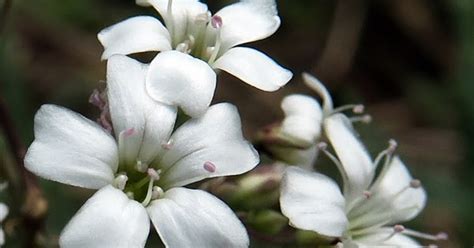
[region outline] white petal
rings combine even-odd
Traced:
[[[171,43],[168,31],[161,23],[158,19],[146,16],[140,16],[136,17],[133,17],[102,30],[98,35],[98,39],[104,47],[104,52],[102,55],[102,59],[107,59],[111,56],[117,54],[125,55],[134,53],[150,51],[163,51],[171,49]]]
[[[379,206],[386,206],[379,211],[383,212],[394,213],[391,217],[392,221],[387,224],[396,224],[410,220],[420,213],[426,204],[427,197],[425,191],[422,187],[416,188],[410,188],[409,185],[413,178],[406,167],[398,157],[394,157],[388,170],[386,175],[382,179],[376,188],[373,189],[374,201],[381,200]],[[389,202],[389,205],[385,204],[382,205],[382,202],[385,203]]]
[[[286,137],[290,140],[294,140],[295,144],[306,148],[315,144],[317,140],[320,136],[322,123],[323,114],[319,103],[314,98],[304,95],[294,94],[284,98],[281,104],[281,106],[285,114],[285,117],[281,125],[280,134]]]
[[[223,19],[223,25],[221,31],[222,45],[225,50],[239,44],[260,40],[266,38],[274,33],[280,25],[280,19],[277,14],[276,4],[275,0],[245,0],[228,6],[215,13]]]
[[[81,208],[78,212],[67,225],[61,234],[59,242],[60,246],[66,248],[75,248],[86,247],[91,248],[98,247],[144,247],[149,231],[150,225],[148,216],[144,207],[139,203],[130,199],[121,191],[109,185],[101,189],[92,196]]]
[[[3,244],[4,246],[5,240],[5,235],[3,230],[0,226],[0,248]]]
[[[9,210],[8,206],[6,204],[2,203],[0,203],[0,223],[5,219],[8,214]]]
[[[171,138],[172,142],[172,148],[165,152],[160,163],[163,171],[162,178],[163,183],[169,187],[174,186],[181,186],[207,178],[220,176],[241,174],[250,170],[258,164],[259,158],[257,153],[249,142],[244,139],[242,135],[240,118],[236,107],[227,103],[222,103],[211,106],[205,114],[199,118],[190,120],[177,129]],[[214,167],[214,170],[210,170],[209,166]]]
[[[250,85],[265,91],[276,91],[287,83],[292,77],[292,73],[288,70],[282,67],[266,55],[254,49],[241,47],[237,47],[231,49],[221,56],[214,64],[214,68],[221,69],[235,76]]]
[[[37,113],[35,117],[34,131],[35,135],[35,140],[29,148],[25,158],[25,164],[26,168],[37,175],[47,179],[81,187],[97,189],[102,187],[112,182],[118,165],[117,147],[114,139],[97,124],[70,110],[54,105],[43,105]]]
[[[336,114],[327,118],[324,123],[324,127],[326,134],[340,161],[343,167],[343,178],[345,179],[344,186],[344,194],[347,202],[350,202],[355,199],[361,197],[363,193],[371,183],[375,172],[375,168],[370,156],[361,142],[357,137],[347,117],[341,114]]]
[[[120,150],[126,152],[126,154],[121,154],[127,162],[137,162],[134,160],[139,160],[146,163],[151,163],[161,149],[163,143],[167,142],[173,128],[177,113],[176,108],[164,105],[155,101],[146,93],[145,86],[145,80],[148,67],[133,59],[121,55],[112,56],[108,61],[107,74],[107,88],[110,111],[116,137],[120,137],[120,133],[132,128],[134,130],[133,134],[123,139],[119,146],[125,146]]]
[[[280,206],[283,214],[289,218],[291,225],[299,229],[314,231],[322,235],[333,237],[340,237],[346,229],[348,222],[344,211],[345,203],[344,199],[336,183],[329,178],[321,174],[307,171],[297,167],[288,167],[283,177],[281,186],[280,199]]]
[[[387,240],[387,239],[393,232],[393,228],[380,228],[380,229],[365,235],[359,237],[352,242],[357,244],[359,248],[373,248],[374,246],[379,247],[387,247],[408,248],[418,248],[422,247],[418,242],[411,238],[405,235],[401,234],[397,234]]]
[[[223,202],[214,196],[202,190],[194,190],[182,188],[174,188],[167,191],[164,198],[153,201],[147,209],[151,219],[162,240],[167,247],[206,247],[210,248],[231,247],[249,247],[249,239],[244,227],[232,210]]]
[[[207,5],[202,3],[197,0],[173,0],[172,5],[171,11],[171,16],[168,15],[168,0],[146,0],[148,1],[141,0],[139,5],[152,5],[160,14],[163,18],[166,24],[167,28],[169,28],[171,33],[173,41],[182,41],[188,37],[184,36],[191,30],[194,29],[195,20],[198,15],[207,13],[208,10]]]
[[[191,116],[196,117],[204,113],[211,102],[214,92],[216,84],[216,74],[204,61],[192,57],[192,56],[176,51],[160,52],[151,63],[146,82],[146,87],[147,91],[152,98],[163,103],[171,105],[176,105],[182,108],[184,112]]]

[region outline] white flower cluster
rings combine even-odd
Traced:
[[[280,22],[274,0],[243,0],[225,7],[212,16],[206,5],[197,0],[137,0],[138,5],[155,7],[164,22],[149,16],[133,17],[105,29],[97,35],[104,48],[102,58],[107,61],[106,94],[94,94],[90,100],[103,109],[100,125],[70,110],[54,105],[43,105],[35,117],[35,138],[25,157],[25,167],[40,177],[66,184],[97,190],[65,227],[59,239],[60,247],[145,247],[151,222],[166,247],[249,247],[249,238],[245,228],[231,208],[212,194],[185,186],[210,178],[242,174],[251,170],[259,163],[259,154],[242,135],[240,118],[236,107],[226,102],[210,106],[215,90],[217,73],[222,70],[261,90],[274,91],[285,85],[293,74],[256,49],[235,46],[269,37],[279,28]],[[286,167],[281,184],[280,204],[282,212],[295,228],[312,231],[327,238],[334,245],[362,246],[381,245],[416,245],[404,234],[434,239],[444,237],[431,236],[406,229],[398,224],[416,216],[425,205],[426,195],[418,180],[413,179],[399,158],[393,156],[393,144],[373,161],[351,127],[351,121],[367,120],[367,116],[348,118],[341,112],[349,108],[356,113],[363,112],[362,106],[356,105],[334,108],[328,91],[312,76],[304,74],[304,80],[323,98],[323,106],[310,96],[290,95],[283,100],[282,107],[286,117],[271,133],[275,143],[267,148],[277,159],[294,166]],[[325,153],[337,164],[343,179],[342,194],[334,180],[312,170],[313,162],[321,151]],[[150,63],[144,64],[126,55],[149,51],[159,52]],[[338,156],[332,155],[320,140],[325,134]],[[187,122],[178,124],[179,108],[186,114]],[[376,166],[384,163],[379,175],[375,176]]]

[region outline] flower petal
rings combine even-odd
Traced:
[[[98,247],[144,247],[149,232],[150,224],[146,209],[139,203],[130,199],[121,191],[109,185],[101,189],[89,199],[67,225],[61,234],[59,242],[60,246],[65,248],[74,247],[87,247],[91,248]]]
[[[196,117],[205,112],[211,102],[214,92],[216,84],[216,74],[206,63],[189,55],[176,51],[160,52],[151,63],[146,82],[146,88],[148,93],[154,100],[171,105],[176,105],[182,108],[184,112],[191,116]]]
[[[221,56],[214,64],[214,68],[221,69],[235,76],[250,85],[265,91],[275,91],[284,86],[292,77],[292,73],[288,70],[282,67],[266,55],[254,49],[241,47],[237,47],[231,49]]]
[[[291,225],[300,229],[314,231],[322,235],[333,237],[340,237],[346,229],[348,222],[345,213],[345,201],[336,183],[329,178],[321,174],[307,171],[297,167],[288,167],[283,177],[281,185],[280,202],[282,213],[289,218]]]
[[[378,204],[378,206],[386,206],[380,209],[381,212],[386,212],[393,213],[390,224],[396,224],[413,219],[417,215],[421,212],[426,204],[427,197],[425,190],[421,187],[415,188],[409,187],[413,179],[408,170],[399,157],[394,157],[387,172],[380,182],[373,190],[374,202],[381,198],[380,201],[385,203],[389,201],[390,205],[384,204]]]
[[[205,114],[199,118],[190,120],[177,129],[171,138],[172,143],[172,147],[162,155],[162,159],[159,163],[163,172],[161,181],[169,187],[176,186],[181,186],[207,178],[220,176],[241,174],[250,170],[258,164],[259,160],[258,154],[249,142],[244,139],[242,135],[240,118],[236,107],[227,103],[222,103],[211,106]]]
[[[103,60],[107,59],[111,56],[117,54],[125,55],[134,53],[150,51],[163,51],[171,49],[171,42],[169,34],[167,30],[158,19],[147,16],[137,16],[125,20],[109,27],[99,32],[98,37],[99,40],[105,49],[102,55]]]
[[[232,210],[223,202],[214,196],[202,190],[194,190],[182,188],[174,188],[167,191],[164,198],[153,201],[147,209],[151,219],[164,244],[168,247],[236,247],[249,247],[249,239],[244,227]]]
[[[285,116],[280,129],[280,135],[294,141],[294,144],[307,148],[315,144],[321,133],[321,130],[323,114],[319,103],[314,98],[304,95],[294,94],[284,98],[281,104],[281,106],[285,114]]]
[[[5,219],[8,214],[9,210],[8,206],[6,204],[2,203],[0,203],[0,223]]]
[[[107,75],[107,89],[110,111],[116,137],[119,137],[122,132],[133,129],[133,134],[126,136],[119,145],[124,146],[122,150],[125,154],[125,160],[130,163],[139,160],[146,163],[151,163],[161,149],[163,143],[167,142],[173,129],[176,118],[177,112],[176,108],[164,105],[155,101],[146,93],[145,86],[145,80],[148,67],[133,59],[120,55],[114,55],[108,60]]]
[[[276,31],[280,25],[280,19],[278,16],[275,0],[244,0],[237,3],[225,7],[215,14],[223,19],[223,25],[221,31],[221,36],[223,49],[228,49],[237,45],[249,42],[260,40],[268,37]]]
[[[422,247],[418,242],[411,238],[405,235],[401,234],[397,234],[389,239],[386,239],[393,234],[393,228],[387,228],[380,228],[373,232],[363,235],[352,241],[359,246],[357,248],[362,248],[385,247],[394,247],[413,248],[417,248]]]
[[[341,114],[334,114],[326,119],[324,122],[324,128],[327,136],[339,159],[343,167],[341,172],[343,175],[344,181],[344,194],[348,204],[353,200],[362,196],[363,193],[371,183],[374,176],[375,168],[371,158],[366,149],[359,139],[357,137],[348,118]]]
[[[29,148],[25,158],[25,167],[32,172],[37,175],[47,179],[76,186],[95,189],[100,188],[112,182],[118,165],[117,147],[114,139],[97,124],[70,110],[54,105],[43,105],[37,113],[35,117],[35,139]]]

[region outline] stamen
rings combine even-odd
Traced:
[[[89,98],[89,102],[100,109],[102,109],[104,107],[105,103],[101,97],[100,95],[101,95],[98,89],[94,89],[92,93]]]
[[[211,173],[214,173],[216,170],[216,165],[211,162],[208,161],[204,163],[203,168],[207,171]]]
[[[122,174],[120,175],[118,175],[114,180],[113,184],[116,188],[120,190],[124,190],[127,182],[128,181],[128,177],[126,175]]]
[[[160,179],[159,173],[160,175],[161,171],[162,170],[156,170],[152,168],[147,169],[147,173],[150,179],[149,182],[146,196],[142,203],[143,206],[147,206],[149,204],[153,197],[153,191],[154,185],[153,187],[154,181],[156,181]]]
[[[403,234],[408,235],[414,237],[430,240],[437,241],[442,240],[446,240],[448,239],[448,235],[446,233],[442,232],[439,233],[435,235],[428,234],[412,230],[408,229],[407,229],[403,231]]]
[[[344,105],[336,108],[332,111],[333,113],[333,114],[342,112],[348,110],[352,110],[353,113],[357,114],[361,114],[363,113],[365,109],[364,105],[360,104],[347,104],[349,105]]]
[[[385,161],[381,171],[379,175],[377,177],[375,181],[371,186],[370,189],[372,189],[378,186],[381,182],[387,173],[392,163],[392,156],[396,149],[398,145],[396,141],[394,139],[390,139],[388,143],[389,143],[388,148],[380,153],[377,157],[374,163],[377,167],[383,157],[385,157]]]
[[[400,224],[394,226],[394,232],[400,233],[404,231],[405,229],[406,228],[402,225],[398,225]]]
[[[160,178],[160,176],[161,170],[156,170],[152,168],[148,168],[147,171],[147,173],[151,180],[159,180]]]
[[[415,189],[420,188],[421,186],[421,181],[417,179],[413,179],[412,181],[411,179],[410,186],[411,187]]]
[[[371,122],[372,121],[372,117],[369,115],[368,114],[361,116],[357,116],[349,118],[351,122],[361,122],[367,124]]]
[[[172,144],[173,140],[171,139],[169,140],[165,143],[162,144],[162,148],[166,150],[170,150],[172,148]]]
[[[134,198],[134,193],[130,191],[126,192],[126,194],[128,198],[133,200]]]
[[[148,167],[148,164],[146,163],[141,162],[143,161],[138,160],[135,166],[136,170],[143,173],[147,171]]]
[[[363,202],[371,198],[372,196],[372,192],[368,191],[364,191],[361,196],[357,198],[347,205],[346,209],[346,213],[348,213],[354,208],[359,205]]]
[[[222,26],[223,22],[221,17],[217,15],[214,15],[211,19],[211,23],[212,27],[216,29],[220,29]]]
[[[346,192],[350,189],[348,189],[349,186],[348,181],[349,183],[349,178],[342,164],[336,157],[336,156],[327,151],[327,143],[323,142],[321,142],[316,145],[336,166],[341,174],[343,181],[344,192]]]
[[[215,28],[217,31],[216,37],[216,41],[209,60],[208,61],[209,64],[213,64],[216,59],[220,49],[221,45],[221,28],[223,24],[222,18],[220,16],[216,15],[214,15],[211,19],[211,26]]]
[[[152,191],[152,198],[151,196],[152,200],[153,200],[161,198],[164,194],[164,192],[162,188],[158,186],[153,186]]]
[[[187,42],[184,42],[180,43],[177,45],[175,49],[178,51],[180,51],[180,52],[188,54],[190,51],[190,50],[189,46]]]

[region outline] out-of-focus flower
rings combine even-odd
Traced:
[[[283,214],[289,218],[290,224],[299,229],[313,231],[320,235],[338,240],[347,247],[395,246],[404,247],[416,247],[420,245],[408,236],[412,236],[436,240],[445,238],[445,234],[429,235],[406,229],[398,223],[407,221],[413,218],[424,208],[426,201],[426,194],[418,180],[413,179],[405,166],[398,157],[392,157],[396,144],[391,140],[389,148],[380,153],[374,162],[354,132],[350,120],[342,114],[335,114],[324,120],[324,127],[326,134],[336,153],[337,157],[329,153],[323,143],[319,145],[320,149],[328,155],[336,164],[342,176],[343,186],[342,194],[336,182],[323,174],[307,171],[297,167],[288,167],[282,181],[280,203]],[[380,163],[384,163],[379,175],[375,178],[376,167]]]
[[[78,114],[64,108],[52,105],[44,105],[35,116],[35,140],[28,150],[25,160],[25,166],[34,173],[44,178],[76,186],[98,190],[72,219],[61,234],[60,245],[64,247],[144,247],[149,231],[150,218],[166,247],[247,247],[249,240],[244,227],[230,208],[217,198],[201,190],[188,189],[183,186],[208,178],[243,173],[253,168],[259,161],[258,154],[242,136],[240,119],[236,108],[230,104],[223,103],[211,106],[201,117],[188,121],[173,131],[177,109],[154,101],[145,93],[145,78],[148,67],[128,57],[118,55],[109,58],[107,80],[108,103],[116,140],[100,126]]]
[[[282,122],[268,126],[261,131],[259,135],[259,140],[272,155],[279,160],[287,164],[300,166],[312,170],[312,166],[318,154],[318,149],[316,145],[321,140],[322,130],[322,126],[325,119],[333,115],[350,109],[355,114],[361,114],[365,111],[363,105],[357,104],[352,104],[334,108],[332,99],[329,93],[323,84],[313,76],[307,73],[302,73],[303,81],[306,85],[317,93],[322,101],[322,105],[314,98],[310,96],[299,94],[293,94],[285,97],[281,103],[281,107],[285,116]],[[351,121],[370,121],[370,115],[359,116],[351,117]]]
[[[106,59],[115,54],[125,55],[134,53],[150,51],[160,51],[150,64],[150,69],[146,79],[146,88],[152,98],[163,103],[178,105],[189,115],[196,116],[203,113],[209,105],[214,94],[216,79],[215,71],[223,70],[239,78],[245,82],[259,89],[266,91],[275,91],[287,83],[292,78],[292,73],[280,66],[264,54],[254,49],[234,46],[263,39],[273,34],[280,25],[275,0],[243,0],[222,9],[212,16],[208,9],[207,5],[197,0],[143,0],[136,3],[146,6],[153,6],[159,13],[164,20],[165,26],[156,18],[147,16],[133,17],[112,26],[101,31],[98,35],[99,40],[105,48],[102,58]]]
[[[0,247],[4,245],[5,243],[5,235],[3,229],[1,225],[8,214],[9,210],[6,204],[2,203],[0,203]]]

